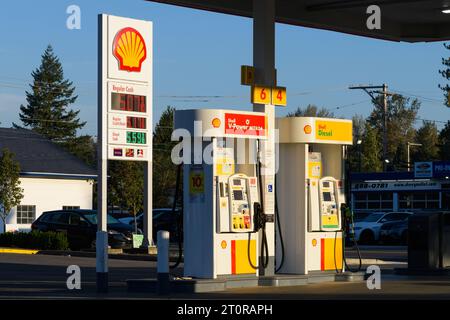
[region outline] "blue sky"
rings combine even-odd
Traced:
[[[153,21],[154,25],[154,121],[158,120],[162,111],[168,104],[178,108],[224,108],[252,110],[249,87],[240,85],[240,65],[252,65],[252,19],[188,9],[138,0],[71,0],[48,0],[32,1],[17,0],[4,3],[0,12],[0,26],[2,37],[0,48],[0,120],[2,127],[10,127],[12,122],[18,122],[19,105],[25,102],[25,91],[31,81],[31,71],[38,67],[41,55],[48,44],[52,44],[64,67],[65,76],[74,82],[79,98],[72,108],[81,110],[80,118],[88,123],[81,133],[96,134],[97,100],[97,14],[104,13]],[[288,106],[277,108],[277,115],[281,116],[309,103],[330,109],[339,116],[350,118],[355,114],[368,115],[372,108],[368,97],[363,91],[346,89],[350,84],[380,84],[386,82],[391,90],[423,97],[419,118],[442,121],[450,120],[450,109],[442,105],[443,96],[437,85],[445,80],[438,74],[442,57],[448,54],[441,42],[412,44],[383,41],[319,30],[276,24],[276,61],[278,84],[287,87]],[[81,30],[70,30],[66,28],[66,7],[76,3],[81,9]],[[217,98],[197,100],[182,98],[176,96],[221,96]],[[437,122],[438,128],[442,128],[443,123]]]

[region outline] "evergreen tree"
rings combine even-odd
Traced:
[[[96,151],[96,144],[93,139],[91,135],[83,135],[81,136],[67,139],[62,145],[65,149],[83,161],[88,165],[92,167],[96,167],[97,156]]]
[[[416,140],[417,143],[422,144],[422,146],[413,148],[414,150],[411,149],[411,158],[414,161],[432,161],[439,160],[439,133],[437,127],[435,123],[430,121],[423,121],[422,127],[417,131]]]
[[[347,159],[349,167],[347,168],[352,172],[359,172],[362,166],[362,142],[364,138],[365,130],[365,119],[360,115],[356,115],[352,117],[353,127],[353,145],[349,146],[347,150]],[[358,141],[360,142],[358,145]]]
[[[439,72],[442,76],[444,78],[447,80],[447,83],[443,85],[439,85],[439,88],[443,90],[445,99],[444,104],[448,107],[450,107],[450,86],[448,82],[450,78],[450,56],[447,58],[442,58],[442,63],[446,68],[442,70],[439,70]],[[450,44],[444,44],[445,48],[449,49],[450,51]]]
[[[171,151],[178,142],[171,141],[171,136],[173,129],[174,114],[175,110],[173,107],[168,106],[162,114],[160,119],[155,128],[153,138],[154,149],[153,158],[153,202],[155,207],[171,207],[172,204],[176,181],[177,166],[171,161]]]
[[[20,202],[23,197],[23,190],[20,186],[20,166],[18,162],[14,160],[14,154],[10,152],[7,148],[2,149],[2,154],[0,158],[0,217],[3,222],[3,232],[7,231],[6,230],[6,219],[12,208],[20,204]]]
[[[448,121],[444,127],[440,132],[439,134],[440,148],[440,158],[441,160],[446,161],[450,160],[450,121]]]
[[[382,171],[383,166],[381,160],[381,151],[382,149],[377,130],[371,127],[369,123],[366,123],[365,127],[365,131],[363,137],[361,147],[362,152],[361,157],[361,162],[362,172],[377,172]]]
[[[316,105],[308,104],[308,105],[305,109],[298,107],[297,110],[287,115],[289,117],[314,117],[331,118],[335,118],[335,117],[334,113],[324,108],[319,109]]]
[[[41,64],[36,70],[32,72],[33,82],[30,86],[32,91],[26,92],[27,106],[21,105],[19,117],[25,127],[28,127],[55,142],[63,142],[76,137],[76,131],[81,128],[87,123],[81,122],[78,117],[79,111],[75,111],[68,108],[70,104],[74,104],[78,96],[74,95],[75,88],[71,82],[64,78],[62,65],[57,57],[54,53],[52,47],[49,45],[42,56]],[[20,126],[14,124],[15,128]]]

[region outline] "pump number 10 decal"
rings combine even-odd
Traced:
[[[200,164],[196,166],[192,166],[189,175],[189,186],[190,200],[196,202],[194,201],[199,201],[203,202],[204,200],[204,173],[203,168]]]

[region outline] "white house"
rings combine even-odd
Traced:
[[[85,163],[42,136],[29,130],[21,129],[0,128],[0,155],[3,148],[7,148],[15,154],[15,158],[20,164],[21,171],[20,176],[21,186],[24,195],[20,205],[12,209],[6,220],[6,231],[30,231],[31,223],[45,211],[69,208],[92,209],[93,197],[93,184],[97,176],[95,169],[89,167]],[[3,222],[0,218],[0,232],[3,232]]]

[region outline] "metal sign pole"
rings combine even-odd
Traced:
[[[107,29],[107,19],[105,15],[99,15],[98,18],[98,46],[98,66],[99,70],[98,75],[98,130],[97,138],[98,176],[98,187],[97,224],[98,228],[96,238],[96,262],[97,284],[97,291],[105,294],[108,290],[108,245],[107,222],[107,165],[106,142],[107,137],[106,128],[103,117],[106,113],[105,107],[106,95],[104,88],[104,74],[106,70],[107,59],[103,57],[103,49],[107,44],[107,37],[103,37],[103,31]]]
[[[266,86],[273,87],[276,85],[275,74],[275,0],[253,0],[253,56],[255,71],[255,83]],[[267,117],[267,128],[268,133],[267,140],[261,142],[262,177],[264,189],[263,196],[265,214],[274,215],[275,189],[274,179],[275,171],[275,110],[273,105],[267,105],[255,104],[252,111],[265,112]],[[260,257],[259,266],[259,275],[273,275],[275,267],[275,254],[274,223],[267,223],[266,228],[269,258],[267,267],[263,269],[263,264]],[[262,241],[261,231],[259,240]]]

